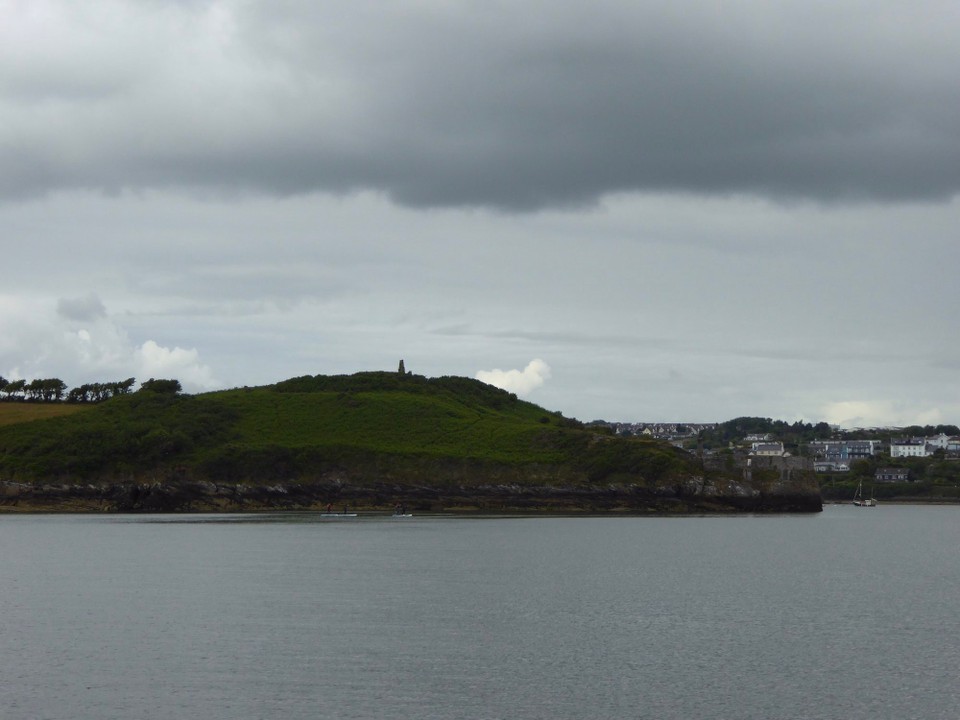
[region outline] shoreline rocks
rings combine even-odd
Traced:
[[[383,483],[347,482],[340,478],[328,481],[272,483],[264,486],[245,483],[215,483],[207,481],[29,484],[0,481],[0,513],[18,511],[152,513],[278,511],[324,509],[329,503],[339,508],[346,504],[355,509],[388,510],[399,502],[418,512],[478,512],[664,514],[771,512],[809,513],[823,510],[820,493],[796,487],[771,488],[764,492],[738,484],[721,489],[694,479],[674,486],[651,488],[641,485],[562,485],[468,484],[406,485],[393,482]]]

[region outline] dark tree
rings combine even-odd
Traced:
[[[67,389],[66,383],[57,377],[44,380],[44,400],[49,401],[61,401]]]
[[[116,395],[128,394],[135,383],[135,378],[131,377],[121,382],[113,383],[113,390]]]
[[[12,381],[9,382],[5,389],[8,399],[19,396],[24,392],[26,385],[26,381],[21,379]]]
[[[63,381],[58,378],[37,378],[26,385],[24,389],[27,396],[30,400],[47,402],[58,401],[62,399],[67,386]]]
[[[175,379],[157,379],[151,378],[141,384],[140,391],[144,391],[153,392],[161,394],[169,394],[174,395],[180,393],[182,389],[180,382]]]

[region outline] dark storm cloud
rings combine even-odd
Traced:
[[[94,10],[61,28],[63,56],[30,52],[27,22],[12,12],[24,27],[14,53],[19,62],[0,86],[0,105],[10,121],[0,133],[0,192],[9,197],[64,188],[200,187],[282,194],[376,190],[410,206],[484,206],[519,209],[591,203],[604,194],[628,191],[671,191],[829,201],[944,199],[960,189],[960,86],[954,78],[960,51],[951,31],[960,19],[953,3],[843,2],[829,4],[737,2],[673,6],[656,2],[526,3],[201,3],[162,13],[155,5],[113,4],[114,20],[107,22]],[[100,49],[92,62],[69,54],[91,45]],[[54,84],[57,67],[72,69]]]

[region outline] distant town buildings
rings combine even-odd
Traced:
[[[933,454],[933,447],[928,445],[926,438],[895,438],[890,441],[890,458],[905,457],[926,457]]]
[[[906,468],[886,467],[876,469],[875,476],[875,482],[907,482],[909,479],[909,470]]]
[[[835,462],[868,458],[879,453],[883,443],[879,440],[843,440],[841,441],[816,441],[809,443],[808,448],[810,452],[815,458]]]
[[[814,460],[814,468],[815,472],[826,473],[849,472],[850,468],[849,462],[845,461],[836,461]]]
[[[782,442],[752,442],[750,455],[764,457],[784,457],[786,453]]]
[[[960,455],[960,437],[953,437],[941,433],[932,437],[922,438],[894,438],[890,440],[890,457],[929,457],[941,449],[945,455],[955,457]]]
[[[724,452],[734,452],[742,456],[756,458],[787,458],[798,455],[811,463],[817,473],[849,473],[855,462],[888,456],[892,460],[903,458],[926,458],[938,453],[949,459],[960,459],[960,436],[952,436],[942,433],[933,436],[884,439],[875,438],[859,439],[817,440],[797,446],[776,439],[776,433],[752,433],[730,443]],[[698,435],[703,431],[717,429],[720,423],[620,423],[597,421],[593,424],[607,426],[617,435],[648,437],[670,442],[677,446],[692,450]],[[892,483],[910,481],[909,468],[889,466],[876,469],[874,481]],[[696,442],[697,452],[705,457],[717,451],[704,449]],[[885,436],[889,429],[885,433],[882,428],[876,430]]]
[[[891,438],[888,446],[878,439],[810,442],[807,447],[809,452],[814,458],[814,467],[817,472],[848,472],[853,461],[879,456],[885,449],[891,459],[906,458],[929,458],[939,451],[947,458],[960,458],[960,437],[941,434],[929,437]],[[905,482],[909,474],[905,468],[886,467],[876,470],[876,481],[881,482]]]
[[[716,428],[719,423],[653,423],[639,422],[635,423],[601,422],[599,423],[611,428],[616,435],[635,436],[643,436],[666,440],[678,440],[696,437],[701,431]]]
[[[960,437],[940,433],[935,436],[927,437],[893,438],[890,442],[890,458],[905,457],[928,457],[941,450],[947,456],[960,456]]]

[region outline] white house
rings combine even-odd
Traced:
[[[928,448],[928,444],[925,438],[901,438],[890,440],[890,457],[926,457],[932,454],[932,450]]]
[[[779,456],[781,457],[785,455],[783,444],[782,442],[754,442],[752,445],[751,454],[757,456]]]

